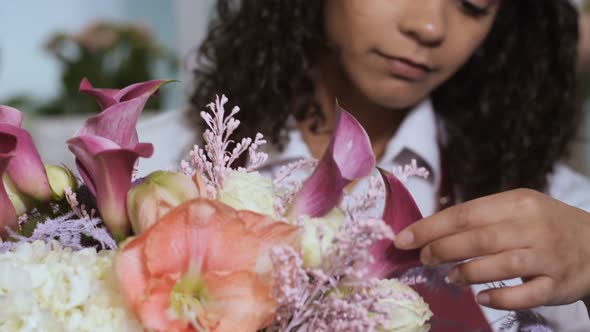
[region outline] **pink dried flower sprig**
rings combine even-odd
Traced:
[[[374,243],[384,239],[393,239],[393,231],[380,219],[357,219],[349,217],[334,239],[319,268],[315,269],[307,269],[303,267],[303,261],[299,253],[288,247],[279,247],[274,249],[272,259],[275,275],[275,296],[279,305],[274,325],[268,328],[267,332],[326,331],[374,331],[381,321],[389,319],[386,312],[377,308],[377,304],[383,297],[367,293],[367,289],[371,288],[373,281],[364,278],[366,270],[362,267],[373,260],[369,250]],[[348,290],[345,296],[341,294],[343,290]]]
[[[201,116],[208,126],[203,135],[204,143],[204,149],[196,145],[190,153],[190,162],[182,160],[181,168],[184,173],[191,176],[198,172],[205,183],[209,197],[213,198],[217,197],[217,192],[223,188],[223,182],[226,172],[244,153],[248,151],[248,160],[245,168],[240,169],[248,172],[253,171],[265,162],[269,156],[265,153],[257,151],[259,147],[267,143],[262,134],[258,133],[254,138],[244,138],[239,142],[232,141],[231,136],[240,125],[240,121],[233,117],[241,110],[236,105],[227,116],[224,105],[228,102],[226,95],[216,96],[216,101],[208,105],[209,112],[201,112]],[[233,149],[229,152],[229,146],[235,143]]]

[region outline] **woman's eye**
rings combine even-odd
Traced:
[[[492,0],[460,0],[462,8],[466,13],[472,16],[477,17],[481,17],[487,15],[489,11],[492,4]]]

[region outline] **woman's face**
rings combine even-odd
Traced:
[[[500,0],[326,0],[325,15],[325,28],[329,40],[336,47],[337,61],[354,87],[373,102],[381,106],[391,108],[405,108],[416,104],[453,75],[471,56],[481,44],[490,30],[496,15]]]

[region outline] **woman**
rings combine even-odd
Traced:
[[[218,16],[200,50],[199,65],[194,73],[197,88],[192,95],[192,103],[199,111],[217,93],[224,93],[243,109],[241,136],[263,131],[277,148],[269,166],[276,166],[295,157],[320,156],[327,145],[334,122],[333,105],[335,98],[363,124],[373,143],[374,152],[384,165],[416,159],[433,173],[429,181],[414,180],[408,184],[424,215],[430,216],[398,235],[395,244],[402,249],[422,248],[422,258],[426,265],[469,260],[451,272],[450,281],[460,284],[482,283],[524,277],[524,284],[484,291],[476,297],[480,304],[501,310],[570,303],[590,292],[590,250],[584,240],[590,237],[590,215],[574,206],[590,210],[590,196],[583,192],[590,188],[588,182],[559,163],[576,128],[578,115],[575,105],[575,74],[577,31],[577,15],[570,3],[560,0],[372,0],[333,0],[317,1],[243,0],[240,4],[233,1],[218,1]],[[559,331],[590,330],[587,313],[579,304],[545,310],[544,315]],[[482,314],[496,330],[504,313],[484,308]],[[200,126],[197,112],[193,112],[195,125]],[[457,331],[447,325],[439,331]],[[452,203],[456,206],[434,213]],[[452,306],[446,299],[441,305]],[[485,328],[473,323],[472,328]]]

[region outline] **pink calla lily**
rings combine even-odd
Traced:
[[[334,208],[339,202],[342,197],[345,186],[356,180],[370,175],[376,163],[369,138],[364,129],[353,116],[336,104],[336,110],[338,118],[336,127],[331,141],[328,147],[311,176],[305,182],[295,198],[291,211],[294,215],[306,215],[312,217],[321,217]]]
[[[395,235],[402,230],[416,221],[422,219],[421,213],[417,205],[411,195],[401,181],[394,175],[386,171],[379,169],[385,185],[386,198],[383,219],[392,229]],[[382,240],[372,247],[371,252],[375,261],[369,268],[369,276],[380,278],[391,278],[414,267],[420,266],[419,250],[407,251],[397,250],[390,240]]]
[[[160,81],[156,84],[151,81],[134,85],[115,93],[110,90],[90,90],[106,96],[103,101],[112,93],[112,97],[115,102],[109,106],[101,113],[87,120],[84,126],[78,132],[75,137],[68,141],[69,149],[74,153],[78,170],[84,182],[95,196],[97,201],[97,206],[105,224],[117,240],[122,240],[127,236],[130,230],[130,223],[127,215],[126,202],[126,196],[131,186],[133,169],[135,164],[139,157],[149,158],[153,153],[153,146],[148,143],[138,143],[136,128],[139,117],[149,97],[168,81]],[[87,81],[83,81],[80,87],[84,87]],[[137,98],[129,98],[138,94]]]
[[[0,131],[0,234],[3,238],[6,234],[6,227],[16,228],[17,224],[17,217],[15,209],[10,200],[2,181],[2,178],[12,158],[16,155],[17,141],[17,137]]]
[[[8,134],[16,137],[16,146],[15,155],[8,164],[6,172],[17,189],[22,193],[38,201],[50,201],[52,193],[42,160],[34,145],[31,135],[25,130],[21,128],[23,116],[21,112],[11,107],[0,105],[0,133]]]
[[[165,83],[170,81],[164,80],[154,80],[133,84],[122,89],[114,89],[94,88],[88,80],[85,78],[80,82],[79,91],[85,94],[95,97],[97,101],[103,110],[117,103],[127,101],[141,96],[146,94],[151,95],[155,93],[159,87],[160,87]]]

